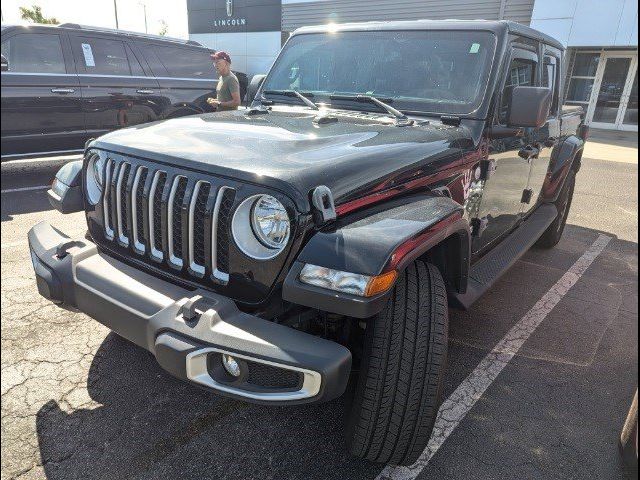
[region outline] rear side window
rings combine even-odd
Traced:
[[[164,46],[152,46],[153,51],[168,73],[169,76],[177,78],[216,78],[215,68],[211,59],[207,51],[176,47]]]
[[[23,73],[64,74],[66,71],[62,47],[59,35],[55,34],[44,34],[30,33],[28,34],[18,34],[10,38],[2,43],[2,53],[8,60],[8,71],[12,72]]]
[[[503,88],[500,112],[500,121],[503,125],[506,121],[507,115],[511,101],[511,93],[516,86],[536,86],[536,72],[537,64],[534,60],[519,58],[514,58],[511,63],[508,70],[504,90]]]
[[[142,69],[138,61],[129,48],[121,41],[98,38],[82,37],[77,37],[72,39],[73,47],[79,65],[84,68],[86,74],[127,76],[136,75],[141,75]]]

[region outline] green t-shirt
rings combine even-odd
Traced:
[[[239,92],[239,82],[236,76],[231,72],[226,76],[222,76],[219,78],[216,90],[217,90],[217,99],[222,102],[227,102],[232,100],[232,93]],[[234,110],[238,107],[226,107],[220,106],[217,110]]]

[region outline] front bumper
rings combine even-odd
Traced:
[[[173,375],[224,395],[264,404],[291,404],[327,401],[340,396],[345,390],[351,367],[351,355],[348,349],[338,344],[240,311],[232,300],[208,291],[186,289],[155,277],[99,252],[95,244],[85,239],[71,239],[44,222],[33,227],[28,234],[30,248],[38,289],[41,295],[64,308],[82,311],[122,336],[153,353],[161,366]],[[220,357],[224,354],[235,356],[242,368],[242,374],[235,379],[221,368]]]

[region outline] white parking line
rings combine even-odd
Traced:
[[[12,248],[24,245],[27,245],[27,241],[25,238],[25,240],[0,244],[0,249],[5,249]]]
[[[509,331],[505,336],[443,403],[438,413],[429,443],[417,461],[409,467],[387,466],[381,471],[375,480],[413,480],[418,476],[438,450],[501,372],[517,353],[525,342],[552,310],[576,283],[609,242],[611,237],[600,235],[592,245],[551,288]]]
[[[51,185],[39,185],[41,186],[21,187],[22,188],[7,189],[1,190],[0,193],[4,194],[7,193],[11,193],[27,191],[33,191],[38,190],[49,189]]]

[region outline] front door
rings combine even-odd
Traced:
[[[523,192],[527,188],[531,159],[526,157],[527,150],[533,148],[534,139],[530,128],[511,128],[505,125],[513,88],[517,86],[538,86],[538,52],[514,49],[508,71],[505,74],[505,81],[498,110],[489,140],[489,159],[492,164],[493,173],[485,180],[472,245],[473,253],[479,253],[499,241],[517,225],[523,214],[522,207]]]
[[[594,94],[596,98],[592,100],[588,115],[591,127],[638,131],[637,108],[637,55],[629,53],[609,53],[605,52],[601,59],[594,87]]]

